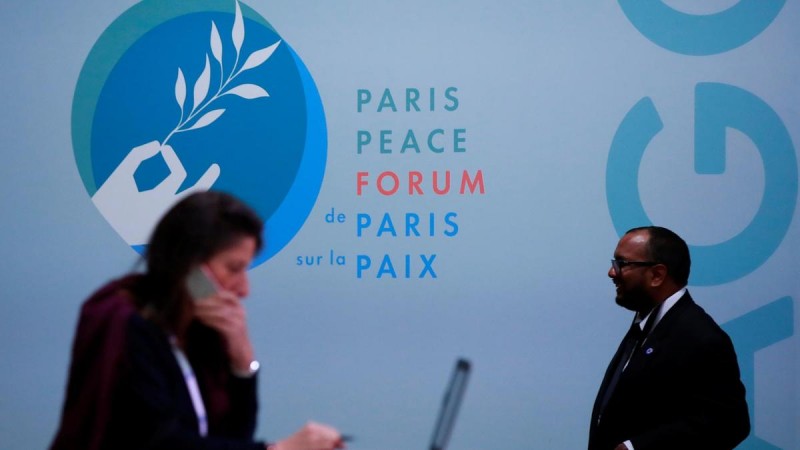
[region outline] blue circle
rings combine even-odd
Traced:
[[[221,174],[211,189],[231,192],[252,206],[266,222],[265,249],[255,258],[254,267],[277,254],[299,231],[314,205],[323,179],[327,149],[325,117],[320,97],[312,78],[298,56],[264,20],[246,9],[243,22],[245,34],[238,56],[231,35],[234,21],[233,6],[229,12],[216,10],[180,11],[147,25],[134,39],[129,39],[130,30],[140,28],[159,4],[144,1],[122,15],[106,30],[87,59],[76,89],[73,111],[73,135],[87,135],[88,149],[75,140],[76,160],[90,196],[97,190],[133,148],[155,141],[163,144],[166,137],[186,170],[187,177],[179,191],[192,187],[212,164],[219,164]],[[170,171],[158,155],[142,163],[134,175],[140,192],[156,186]],[[253,53],[277,43],[276,49],[266,61],[229,79]],[[250,99],[230,94],[213,97],[240,85],[254,85],[266,91],[270,96]],[[194,89],[207,60],[210,71],[208,95],[194,106]],[[118,53],[116,61],[98,85],[96,80],[97,70],[115,47]],[[210,111],[225,109],[223,115],[205,127],[189,130],[195,121]],[[215,60],[210,41],[212,21],[221,39],[222,62]],[[181,104],[176,97],[179,68],[183,78],[185,100]],[[194,109],[200,109],[177,133],[170,133]],[[97,93],[95,102],[87,101],[93,90]],[[132,246],[141,253],[143,246]]]

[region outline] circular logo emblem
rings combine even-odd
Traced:
[[[265,220],[266,248],[256,257],[255,266],[279,252],[299,231],[315,203],[323,179],[327,149],[325,117],[319,93],[303,62],[265,19],[238,1],[213,1],[196,2],[145,0],[123,13],[105,31],[91,51],[81,71],[73,101],[72,120],[73,149],[82,181],[98,210],[129,245],[141,254],[156,222],[171,205],[192,191],[213,189],[230,192],[250,204]]]

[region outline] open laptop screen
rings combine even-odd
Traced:
[[[433,434],[431,442],[430,450],[445,450],[459,410],[462,399],[464,395],[471,368],[471,363],[467,360],[462,358],[457,361],[452,375],[443,399],[436,425]]]

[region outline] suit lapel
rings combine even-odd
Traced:
[[[601,411],[603,400],[614,376],[621,359],[626,353],[626,341],[628,337],[628,333],[626,333],[619,345],[615,354],[608,366],[598,392],[593,408],[593,417],[595,417],[602,413]]]
[[[623,374],[623,379],[627,373],[629,376],[645,368],[649,364],[651,357],[659,353],[663,342],[669,339],[675,324],[679,319],[694,303],[691,297],[687,291],[667,312],[651,331],[648,337],[644,340],[643,345],[635,351],[632,357],[628,368]]]
[[[651,331],[651,332],[646,341],[644,347],[646,348],[650,342],[657,342],[670,333],[673,328],[673,325],[684,312],[694,304],[688,290],[667,312]]]

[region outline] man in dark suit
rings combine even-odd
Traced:
[[[588,450],[732,449],[749,435],[750,424],[744,389],[735,352],[730,338],[701,307],[694,302],[686,289],[690,268],[690,256],[687,244],[672,231],[661,227],[642,227],[628,231],[617,245],[608,275],[616,286],[616,304],[636,312],[634,322],[611,362],[601,385],[593,408]]]

